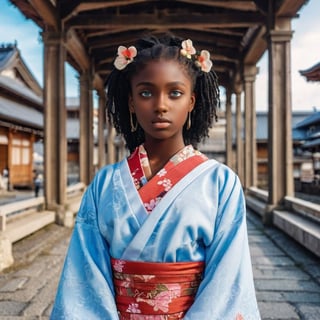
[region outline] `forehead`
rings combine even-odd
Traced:
[[[142,69],[138,70],[132,77],[132,83],[136,82],[145,81],[169,81],[167,82],[181,81],[186,82],[191,84],[191,78],[188,74],[184,66],[181,65],[178,61],[174,60],[166,60],[160,59],[162,60],[155,60],[149,61],[144,65]]]

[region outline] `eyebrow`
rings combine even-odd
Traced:
[[[155,86],[155,84],[151,82],[145,81],[137,83],[135,87],[144,86]],[[169,86],[178,86],[178,85],[186,87],[185,86],[187,85],[183,82],[179,81],[173,81],[175,82],[170,82],[166,85]]]

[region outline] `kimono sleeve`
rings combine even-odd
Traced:
[[[234,173],[227,172],[228,176],[225,180],[220,189],[218,210],[215,221],[214,234],[213,240],[207,248],[206,253],[204,278],[200,286],[194,303],[187,313],[184,319],[187,320],[199,319],[206,320],[259,320],[260,318],[256,300],[248,241],[246,221],[246,212],[244,196],[240,182],[238,178]]]
[[[61,320],[66,319],[70,320],[87,319],[93,320],[98,319],[118,319],[116,307],[114,299],[114,293],[110,263],[109,249],[107,243],[101,234],[98,227],[96,207],[92,191],[92,187],[89,187],[84,195],[77,217],[61,276],[53,308],[50,319],[55,320]]]

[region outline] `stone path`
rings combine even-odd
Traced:
[[[263,320],[320,320],[320,260],[309,253],[278,230],[273,228],[263,228],[259,218],[248,211],[248,226],[249,238],[257,297],[261,314]],[[51,225],[14,245],[14,255],[16,263],[13,267],[0,274],[0,320],[13,320],[24,319],[28,320],[43,319],[49,319],[59,277],[70,236],[72,230],[56,225]]]

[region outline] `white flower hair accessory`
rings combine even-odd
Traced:
[[[137,54],[137,49],[133,46],[131,46],[128,48],[124,46],[119,46],[118,49],[117,53],[118,55],[116,58],[114,62],[114,67],[115,65],[116,69],[121,70],[125,69],[127,65],[131,63],[136,56]]]
[[[189,40],[184,40],[181,45],[182,47],[181,51],[180,49],[181,54],[189,59],[193,58],[192,57],[192,55],[196,54],[196,50],[193,46],[193,44],[192,40],[188,39]]]
[[[192,40],[188,39],[183,41],[182,41],[180,53],[187,58],[193,60],[196,66],[197,66],[204,72],[210,72],[210,71],[212,67],[212,62],[210,59],[210,55],[209,51],[205,50],[200,51],[202,52],[197,52],[195,48],[193,46]]]

